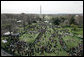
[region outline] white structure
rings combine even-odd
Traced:
[[[18,22],[18,23],[22,21],[20,20],[16,22]]]
[[[3,43],[7,43],[7,40],[2,40]]]
[[[75,17],[78,17],[80,15],[75,15]]]
[[[78,35],[78,37],[83,38],[83,36],[82,35]]]
[[[45,19],[50,20],[51,18],[51,17],[46,15],[45,18]]]
[[[9,34],[14,33],[12,32],[10,33],[9,31],[3,34],[6,35],[11,35]]]
[[[9,35],[10,33],[11,32],[8,32],[4,33],[4,35]]]
[[[49,23],[49,21],[44,21],[45,23]]]

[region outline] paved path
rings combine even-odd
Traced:
[[[2,49],[1,50],[1,56],[12,56],[12,55],[7,53],[7,52]]]

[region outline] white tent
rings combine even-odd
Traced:
[[[4,35],[10,35],[10,34],[9,30],[8,32],[4,33]],[[12,31],[11,33],[13,33]]]
[[[7,43],[7,40],[2,40],[3,43]]]
[[[11,32],[8,32],[4,33],[4,35],[9,35],[10,33]]]
[[[21,20],[20,20],[16,22],[21,22]]]
[[[47,23],[50,21],[43,21]]]

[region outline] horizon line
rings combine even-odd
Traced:
[[[83,13],[41,13],[41,14],[83,14]],[[22,13],[1,13],[1,14],[22,14]],[[25,13],[25,14],[40,14],[40,13]],[[23,12],[24,13],[24,12]]]

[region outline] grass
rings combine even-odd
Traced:
[[[75,37],[67,36],[63,38],[63,39],[68,47],[70,50],[70,48],[78,46],[78,45],[80,42],[78,38],[74,36]]]
[[[38,35],[38,33],[36,34],[23,34],[20,38],[20,40],[24,41],[28,43],[33,43],[35,39]]]
[[[46,34],[42,34],[44,35],[40,38],[40,42],[38,42],[35,46],[36,48],[40,48],[41,47],[37,45],[41,45],[45,46],[47,44],[48,40],[50,44],[52,44],[52,49],[56,50],[55,51],[55,54],[54,52],[50,53],[48,53],[44,52],[44,54],[36,53],[35,51],[35,56],[68,56],[68,54],[62,47],[59,42],[59,40],[57,36],[55,37],[53,37],[51,38],[57,41],[57,47],[55,48],[54,49],[53,45],[56,43],[51,43],[51,40],[50,42],[49,39],[51,35],[52,34],[56,32],[51,28],[50,29],[48,25],[46,30],[48,30],[44,33]],[[76,31],[72,30],[72,27],[66,27],[64,28],[53,28],[56,30],[63,30],[68,29],[70,33],[73,33],[71,34],[75,33],[75,35],[73,36],[67,36],[63,37],[63,39],[65,42],[68,48],[69,49],[73,47],[79,46],[78,45],[80,42],[81,44],[80,38],[77,37],[77,35],[81,34],[79,35],[83,35],[83,28],[76,28],[79,30]],[[30,34],[31,33],[26,33],[22,35],[21,35],[19,39],[22,41],[24,41],[28,43],[33,43],[36,38],[37,37],[39,33],[35,34],[34,33]],[[37,26],[39,30],[41,27],[41,26],[37,24],[33,24],[30,26],[35,25],[36,25],[36,28]],[[33,28],[31,28],[30,31],[37,31],[37,29]],[[7,45],[1,42],[1,46],[4,47]],[[18,28],[21,30],[18,32],[24,32],[23,29],[24,28]],[[5,38],[1,37],[1,40],[6,39],[7,39],[9,38]],[[62,34],[62,32],[58,32],[58,34]],[[28,28],[29,28],[29,26],[25,27]],[[17,52],[16,53],[18,56]],[[43,39],[44,37],[44,41]],[[44,28],[44,27],[43,26],[43,28]],[[57,51],[57,49],[58,49],[58,50]],[[62,50],[59,50],[60,49]]]
[[[83,35],[83,28],[77,28],[77,30],[76,31],[72,30],[72,33],[74,33],[78,34]]]
[[[53,47],[51,48],[55,50],[55,53],[48,53],[44,52],[44,54],[42,54],[36,53],[36,56],[68,56],[67,52],[62,49],[62,46],[61,46],[57,37],[53,37],[54,40],[57,40],[57,47],[55,48]],[[46,45],[46,41],[47,43],[49,36],[50,38],[50,34],[48,37],[48,33],[47,35],[48,31],[47,33],[42,36],[46,35],[46,37],[43,41],[43,37],[41,38],[41,42],[38,43],[41,45]],[[49,41],[53,46],[55,44],[53,43],[52,43]],[[55,49],[61,49],[61,51],[57,50]],[[39,47],[39,46],[36,45],[36,47],[40,48]]]

